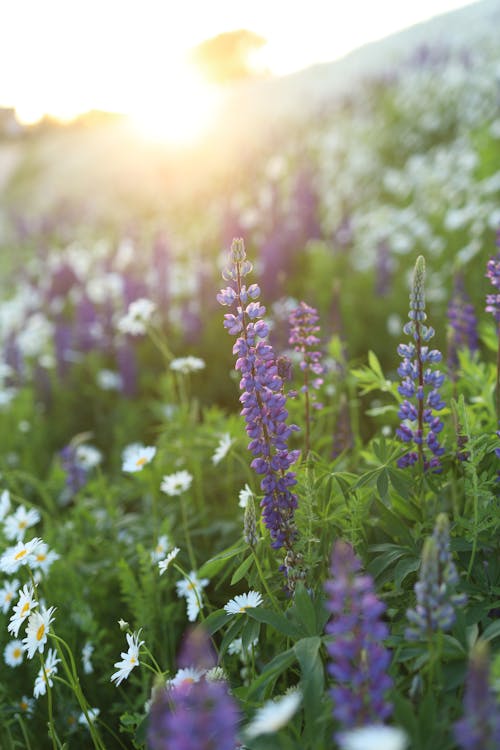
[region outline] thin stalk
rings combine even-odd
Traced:
[[[260,579],[272,604],[274,609],[279,613],[280,609],[279,605],[276,599],[272,593],[269,587],[260,565],[260,563],[254,547],[251,548],[251,549],[259,576]]]

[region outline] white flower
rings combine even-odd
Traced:
[[[52,615],[56,608],[50,607],[48,610],[44,608],[39,611],[34,611],[29,617],[26,632],[26,636],[23,640],[23,643],[30,659],[33,657],[36,651],[42,653],[47,639],[47,635],[49,631],[49,627],[53,619]]]
[[[97,385],[103,390],[110,391],[115,390],[119,390],[122,386],[123,382],[122,378],[120,374],[114,371],[107,369],[103,369],[98,372],[96,377]]]
[[[21,504],[12,515],[6,517],[4,521],[4,533],[7,539],[12,540],[22,540],[27,529],[40,521],[40,514],[37,510],[32,508],[28,510]]]
[[[154,549],[151,553],[151,560],[153,563],[159,561],[166,553],[170,544],[169,540],[167,535],[161,535],[158,539],[157,543]]]
[[[23,695],[19,701],[15,703],[15,706],[18,711],[27,716],[31,716],[33,714],[35,703],[34,699],[28,697]]]
[[[229,601],[224,607],[224,609],[228,615],[244,613],[247,608],[258,607],[263,601],[260,593],[253,590],[250,590],[247,594],[238,595]]]
[[[18,579],[14,579],[11,581],[5,581],[3,586],[0,590],[0,608],[3,614],[7,614],[9,610],[13,600],[17,593],[20,583]]]
[[[254,497],[253,491],[252,491],[247,483],[245,486],[239,493],[239,507],[246,508],[248,501]]]
[[[297,710],[300,704],[302,696],[299,690],[294,690],[276,700],[267,701],[256,713],[253,719],[245,728],[245,735],[249,738],[253,738],[263,734],[276,732],[288,722]]]
[[[49,649],[44,660],[44,668],[41,667],[35,680],[34,691],[34,697],[37,698],[46,693],[47,682],[52,689],[53,685],[53,682],[51,678],[57,673],[57,664],[61,662],[57,657],[55,649]]]
[[[220,441],[212,457],[212,463],[215,465],[219,464],[222,459],[226,456],[231,446],[234,442],[234,440],[229,433],[224,433],[221,437]]]
[[[116,685],[119,686],[122,681],[128,678],[132,670],[139,665],[139,650],[144,641],[139,641],[140,631],[138,633],[126,634],[126,638],[129,646],[128,651],[121,653],[122,660],[115,663],[114,666],[118,669],[111,677],[111,681],[116,681]]]
[[[122,454],[122,470],[126,472],[138,472],[142,470],[144,466],[152,461],[156,453],[156,448],[152,447],[144,446],[138,443],[127,445]]]
[[[19,598],[13,609],[13,613],[10,619],[8,627],[8,632],[17,637],[20,627],[38,605],[38,603],[35,599],[33,586],[29,584],[25,584],[19,593]]]
[[[338,740],[342,750],[404,750],[407,746],[407,736],[401,729],[382,725],[374,725],[361,727],[340,733]]]
[[[172,474],[164,476],[160,488],[164,493],[170,496],[176,496],[189,489],[193,480],[193,476],[185,470],[183,470]]]
[[[188,577],[178,581],[176,585],[177,593],[179,597],[185,597],[187,608],[187,617],[190,622],[194,622],[198,616],[202,603],[202,592],[209,582],[207,578],[199,579],[194,571],[191,571]]]
[[[96,448],[87,444],[79,444],[75,450],[75,462],[81,467],[87,470],[94,468],[100,464],[102,460],[102,453]]]
[[[167,680],[166,685],[167,688],[175,688],[181,686],[185,686],[199,681],[205,672],[192,667],[186,667],[178,670],[175,676],[171,680]]]
[[[42,542],[37,549],[30,563],[30,567],[33,569],[38,569],[42,571],[42,573],[47,574],[53,562],[60,558],[59,554],[52,550],[49,550],[48,545],[44,542]]]
[[[91,657],[94,650],[94,647],[88,640],[84,645],[82,649],[82,654],[81,654],[83,670],[85,674],[90,674],[94,672],[93,666],[91,662]]]
[[[170,369],[174,371],[186,374],[199,371],[205,369],[205,363],[203,359],[193,356],[188,356],[174,359],[170,364]]]
[[[78,719],[78,723],[84,726],[89,726],[89,721],[93,724],[100,713],[100,709],[95,707],[87,709],[88,720],[84,713],[81,713]]]
[[[174,547],[168,554],[164,559],[158,561],[159,574],[162,575],[168,568],[170,564],[177,556],[180,551],[179,547]]]
[[[209,682],[214,682],[223,681],[228,679],[227,675],[222,667],[218,666],[215,666],[206,671],[205,676],[205,680]]]
[[[35,537],[31,540],[25,543],[20,541],[14,546],[7,549],[0,558],[0,569],[8,574],[17,572],[22,565],[27,564],[31,564],[36,553],[38,547],[43,543],[41,539]]]
[[[118,321],[118,329],[120,332],[134,336],[146,333],[148,323],[149,323],[156,308],[155,304],[150,300],[144,298],[140,298],[132,302],[129,307],[125,316]]]
[[[3,490],[0,496],[0,521],[4,519],[5,516],[9,513],[11,505],[10,498],[10,494],[8,490]]]
[[[20,640],[12,640],[5,646],[4,653],[4,659],[7,665],[11,667],[16,667],[20,665],[23,661],[23,656],[24,648]]]

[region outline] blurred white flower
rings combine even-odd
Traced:
[[[252,491],[247,483],[245,486],[239,493],[239,507],[246,508],[248,501],[254,497],[253,491]]]
[[[174,547],[168,554],[164,559],[158,561],[159,575],[163,575],[168,568],[171,563],[177,556],[180,551],[179,547]]]
[[[43,543],[41,539],[35,537],[27,542],[19,541],[15,546],[7,548],[0,558],[0,569],[8,574],[17,572],[22,565],[27,564],[31,564],[39,547]]]
[[[122,376],[118,373],[114,371],[107,369],[102,369],[97,373],[96,380],[98,386],[103,390],[109,391],[116,390],[120,390],[123,383]]]
[[[7,665],[14,668],[20,665],[23,661],[24,648],[22,642],[19,640],[13,640],[8,642],[4,650],[4,660]]]
[[[141,298],[134,301],[130,304],[126,314],[118,322],[118,329],[120,332],[134,336],[146,334],[148,324],[151,320],[156,308],[155,304],[149,299]]]
[[[161,535],[158,539],[157,543],[155,547],[151,552],[151,561],[156,562],[160,560],[166,553],[170,545],[170,542],[167,535]]]
[[[156,453],[156,447],[145,446],[139,443],[127,445],[122,454],[122,469],[123,471],[132,473],[142,471],[145,465],[151,462]]]
[[[187,577],[177,582],[176,587],[178,596],[186,598],[187,612],[187,617],[190,622],[194,622],[198,616],[202,603],[202,592],[209,582],[207,578],[198,579],[196,572],[191,571]]]
[[[4,524],[4,533],[7,539],[21,541],[24,537],[26,530],[40,521],[40,514],[36,509],[32,508],[28,510],[21,504],[12,515],[5,517]]]
[[[190,488],[193,478],[191,474],[185,470],[177,472],[170,475],[165,475],[163,478],[160,489],[166,494],[170,496],[176,496],[181,494]]]
[[[188,356],[174,359],[170,364],[170,369],[177,372],[181,372],[182,374],[186,374],[199,371],[205,368],[205,362],[200,358],[193,356]]]
[[[382,725],[374,725],[361,727],[340,733],[338,739],[341,750],[404,750],[407,746],[407,736],[401,729]]]
[[[129,647],[127,651],[121,653],[122,660],[115,663],[114,665],[117,669],[111,677],[111,681],[116,683],[118,687],[123,680],[128,678],[132,670],[139,665],[139,650],[144,641],[139,641],[140,632],[131,634],[127,633],[126,637]]]
[[[47,637],[50,626],[54,619],[52,616],[55,609],[53,606],[48,609],[43,608],[39,611],[35,611],[30,614],[26,631],[26,637],[22,640],[30,660],[38,650],[41,654],[47,641]]]
[[[30,584],[25,584],[19,593],[19,598],[15,605],[7,628],[9,633],[17,637],[20,627],[38,605],[38,603],[35,599],[33,586]]]
[[[297,710],[302,700],[302,696],[299,690],[293,690],[280,698],[268,701],[258,710],[250,723],[245,727],[244,731],[246,738],[253,738],[263,734],[272,733],[277,731],[288,723]]]
[[[2,521],[9,512],[11,507],[10,496],[10,492],[7,490],[3,490],[0,496],[0,521]]]
[[[167,680],[166,685],[167,688],[175,688],[181,686],[185,686],[199,681],[204,674],[204,671],[191,667],[186,667],[178,670],[175,676],[171,680]]]
[[[219,464],[222,459],[226,456],[231,446],[234,442],[234,440],[229,433],[224,433],[221,438],[217,447],[212,457],[212,463],[215,465]]]
[[[35,680],[34,691],[34,696],[36,699],[40,696],[45,695],[47,686],[47,682],[52,689],[53,685],[52,677],[57,673],[57,664],[61,662],[57,657],[56,651],[53,649],[49,649],[45,658],[44,659],[44,669],[41,667]]]
[[[88,727],[89,722],[94,723],[100,713],[100,709],[95,707],[87,709],[87,713],[88,719],[83,712],[79,715],[78,722],[79,724]]]
[[[20,583],[18,579],[14,579],[10,581],[5,581],[3,586],[0,590],[0,608],[3,614],[7,614],[9,610],[13,600],[16,596],[19,588]]]
[[[85,469],[89,470],[99,465],[102,460],[102,453],[96,448],[87,444],[81,444],[76,446],[75,451],[75,459],[78,465]]]
[[[224,607],[224,609],[228,615],[244,613],[246,609],[260,606],[262,603],[262,597],[260,593],[253,590],[251,590],[247,593],[236,596],[227,603]]]
[[[83,646],[81,655],[83,670],[85,674],[89,674],[93,673],[94,669],[91,661],[91,657],[94,650],[94,647],[91,642],[87,641]]]

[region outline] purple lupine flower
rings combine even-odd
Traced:
[[[473,353],[477,351],[479,347],[477,327],[477,321],[474,308],[465,290],[463,274],[455,274],[453,293],[448,308],[449,331],[448,340],[448,369],[453,380],[457,378],[458,362],[458,350],[466,349]]]
[[[62,498],[63,502],[69,502],[74,495],[86,484],[88,476],[88,469],[78,460],[77,456],[76,445],[70,443],[59,452],[59,456],[62,467],[66,474],[65,487]]]
[[[261,486],[264,496],[261,502],[263,520],[270,533],[273,548],[285,547],[287,553],[286,570],[293,568],[293,543],[296,536],[294,513],[297,506],[297,499],[291,488],[296,484],[295,474],[288,469],[299,457],[299,451],[288,449],[287,442],[292,432],[297,429],[294,425],[287,425],[286,397],[283,392],[283,380],[279,375],[274,352],[270,344],[264,340],[268,333],[268,325],[262,320],[266,309],[257,301],[261,291],[255,283],[247,287],[241,281],[250,271],[252,267],[246,257],[243,240],[237,239],[232,242],[229,267],[223,273],[224,278],[235,282],[235,287],[229,286],[216,296],[220,304],[235,308],[235,313],[226,313],[224,324],[229,333],[238,336],[232,352],[237,355],[236,368],[241,374],[240,384],[242,409],[241,413],[246,423],[246,431],[251,440],[248,447],[254,457],[251,464],[256,473],[262,475]]]
[[[456,620],[455,609],[465,604],[466,598],[464,594],[456,594],[454,590],[459,581],[458,574],[450,553],[449,523],[446,514],[442,513],[438,516],[432,537],[428,538],[424,544],[419,579],[414,588],[416,596],[416,607],[407,611],[407,617],[411,626],[405,630],[405,635],[408,640],[418,640],[432,637],[433,632],[450,630]]]
[[[440,352],[425,345],[434,335],[434,329],[425,325],[425,259],[420,255],[416,262],[410,298],[409,322],[403,328],[405,333],[412,336],[415,343],[403,344],[398,345],[398,354],[403,360],[397,371],[403,379],[397,391],[406,399],[401,403],[398,415],[402,422],[396,433],[400,440],[413,447],[398,460],[398,467],[404,468],[420,462],[425,470],[430,468],[439,471],[440,457],[444,452],[437,436],[443,428],[443,423],[435,413],[444,408],[445,404],[440,395],[439,390],[444,381],[444,374],[432,367],[441,361],[442,357]],[[432,458],[428,457],[425,447],[431,452]]]
[[[500,746],[500,714],[495,696],[489,682],[489,655],[487,642],[478,641],[473,648],[469,664],[464,697],[464,711],[463,718],[454,724],[453,730],[455,739],[462,750],[497,750]]]
[[[208,680],[206,670],[215,663],[210,652],[208,636],[204,632],[197,630],[190,634],[186,642],[182,663],[204,673],[198,681],[185,681],[175,686],[157,689],[153,700],[149,719],[148,746],[153,750],[234,750],[237,745],[237,730],[239,715],[236,703],[229,693],[225,679]]]
[[[306,430],[305,441],[306,454],[310,449],[310,409],[311,403],[316,408],[322,408],[322,404],[315,402],[315,395],[313,391],[319,389],[323,383],[322,375],[325,369],[321,363],[322,353],[316,349],[320,341],[316,334],[321,330],[317,323],[319,319],[317,310],[308,305],[304,302],[300,302],[299,306],[290,313],[289,318],[290,332],[289,343],[300,356],[299,367],[303,374],[303,384],[300,390],[305,396],[305,426]]]
[[[382,645],[388,634],[388,628],[381,618],[386,606],[376,596],[372,576],[360,574],[361,563],[349,544],[340,540],[335,543],[331,561],[331,577],[324,586],[328,599],[326,605],[332,616],[325,630],[332,638],[327,647],[330,660],[328,670],[335,683],[330,692],[333,702],[333,713],[342,730],[365,725],[378,724],[388,718],[392,712],[392,705],[386,700],[386,694],[392,685],[392,680],[387,673],[391,659],[390,652]]]

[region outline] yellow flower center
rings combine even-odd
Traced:
[[[147,458],[143,456],[141,456],[136,462],[136,466],[140,467],[147,463]]]
[[[183,685],[188,684],[193,684],[195,681],[193,677],[187,677],[183,679],[181,684]]]
[[[45,632],[45,625],[42,623],[38,629],[36,634],[36,638],[39,642],[43,637]]]
[[[16,659],[21,657],[22,653],[21,649],[18,647],[16,647],[13,651],[13,657],[16,658]]]
[[[9,591],[6,595],[5,600],[6,598],[6,602],[10,602],[13,596],[14,595],[10,592]]]
[[[28,703],[27,705],[26,701],[20,701],[19,705],[22,711],[26,711],[28,708]]]
[[[249,605],[241,605],[238,611],[242,613],[244,613]]]
[[[24,605],[21,610],[20,615],[23,616],[30,610],[30,603],[28,600]]]
[[[130,661],[131,664],[136,664],[137,662],[137,661],[135,656],[131,656]]]
[[[21,559],[27,554],[27,550],[24,548],[23,548],[16,554],[14,558],[16,561]]]
[[[18,525],[19,529],[23,529],[27,527],[27,521],[25,520],[21,520]]]
[[[46,556],[44,553],[40,553],[36,556],[36,560],[39,562],[43,562],[46,558]]]

